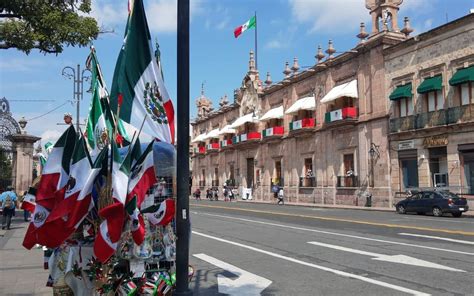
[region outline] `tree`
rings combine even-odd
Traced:
[[[0,49],[16,48],[19,50],[29,54],[32,49],[39,49],[41,52],[58,54],[62,52],[64,46],[87,46],[91,40],[95,40],[99,33],[99,28],[97,22],[94,18],[86,16],[91,10],[91,0],[10,0],[8,1],[2,0],[0,6]]]

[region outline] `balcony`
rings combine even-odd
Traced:
[[[262,131],[262,139],[279,138],[281,138],[284,134],[284,127],[282,126],[276,126],[274,127],[268,128]]]
[[[225,140],[221,140],[220,143],[220,148],[223,149],[229,148],[231,147],[233,143],[232,139],[227,139]]]
[[[300,177],[299,180],[299,187],[302,188],[309,188],[316,187],[316,177],[312,176],[314,177]]]
[[[211,143],[206,146],[207,148],[207,153],[218,152],[219,148],[220,148],[219,143]]]
[[[474,120],[474,104],[468,104],[470,105],[466,105],[450,108],[447,111],[447,123],[449,124],[453,124],[467,122],[473,122]]]
[[[439,111],[435,111],[426,113],[417,114],[416,116],[416,120],[415,125],[416,125],[416,129],[420,129],[438,126],[442,126],[447,124],[447,110],[437,110]]]
[[[358,108],[356,107],[348,107],[336,110],[335,110],[328,112],[325,113],[325,124],[338,125],[349,123],[354,123],[357,121],[358,117]]]
[[[303,136],[307,135],[305,136],[311,135],[314,130],[315,125],[316,121],[314,118],[305,118],[303,119],[294,121],[289,123],[289,130],[290,135],[299,136],[299,135]]]
[[[395,133],[404,131],[413,130],[415,129],[415,122],[416,116],[412,115],[412,116],[403,117],[390,119],[389,127],[390,129],[390,133]]]
[[[337,176],[337,183],[336,187],[341,188],[349,188],[358,187],[358,176]]]
[[[259,132],[251,132],[243,134],[233,137],[232,143],[235,145],[236,144],[241,144],[252,143],[257,142],[261,140],[261,133]]]
[[[198,147],[194,147],[194,154],[197,156],[202,156],[204,155],[206,151],[206,147],[204,146],[200,146]]]

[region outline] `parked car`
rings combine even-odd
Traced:
[[[466,199],[448,191],[438,191],[432,190],[430,191],[420,191],[401,201],[396,204],[396,211],[400,214],[404,214],[408,212],[415,212],[419,214],[430,213],[437,217],[441,216],[445,213],[450,213],[455,217],[461,217],[462,213],[468,211],[469,208]]]

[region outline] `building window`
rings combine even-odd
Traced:
[[[429,166],[433,187],[449,187],[448,178],[448,172],[447,151],[447,147],[438,147],[436,148],[429,148]]]
[[[474,103],[474,83],[470,82],[466,83],[464,83],[459,85],[460,94],[461,100],[461,105],[467,105],[471,103]]]
[[[313,162],[312,158],[307,158],[305,159],[304,160],[304,175],[300,177],[300,187],[314,187],[316,186],[315,177],[313,169]]]
[[[355,173],[354,164],[354,154],[344,154],[343,157],[343,175],[338,176],[337,179],[337,187],[357,187],[358,185],[358,181],[357,177]]]
[[[272,180],[272,185],[284,186],[282,175],[282,170],[281,161],[279,160],[277,161],[275,161],[275,169]]]
[[[400,117],[404,117],[408,116],[413,115],[413,99],[411,98],[403,98],[398,101],[399,111]]]
[[[431,91],[426,94],[428,105],[428,112],[431,112],[444,109],[443,108],[443,98],[441,89],[436,91]]]

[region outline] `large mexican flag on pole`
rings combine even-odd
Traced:
[[[164,84],[160,65],[157,61],[152,48],[151,37],[149,30],[142,0],[135,0],[129,17],[123,46],[118,57],[114,74],[110,100],[112,110],[118,110],[117,106],[120,105],[119,119],[139,129],[145,117],[144,128],[145,133],[163,142],[174,143],[174,107]]]

